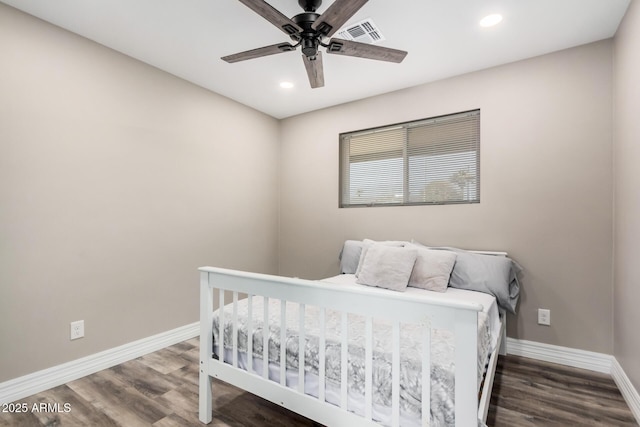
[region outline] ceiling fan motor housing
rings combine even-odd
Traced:
[[[317,20],[320,15],[314,12],[307,12],[296,15],[292,19],[295,23],[303,29],[303,31],[296,35],[292,35],[292,39],[296,40],[296,36],[300,42],[302,53],[307,57],[312,58],[316,56],[318,51],[318,46],[320,45],[322,34],[312,28],[313,23]],[[316,1],[316,3],[321,3],[321,1]],[[300,0],[300,4],[304,2]]]

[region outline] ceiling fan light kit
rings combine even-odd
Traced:
[[[233,63],[275,54],[293,51],[301,47],[303,61],[311,87],[316,88],[324,86],[324,77],[321,52],[318,47],[326,48],[326,53],[399,63],[408,55],[406,51],[376,46],[369,44],[330,37],[352,17],[368,0],[337,0],[321,15],[315,12],[322,5],[322,0],[299,0],[298,3],[305,11],[290,19],[274,8],[263,0],[238,0],[277,27],[291,38],[296,44],[282,43],[249,50],[220,58],[229,63]]]

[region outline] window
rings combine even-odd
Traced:
[[[480,110],[471,111],[361,131],[340,134],[340,207],[416,205],[433,204],[480,203],[479,165],[480,125]]]

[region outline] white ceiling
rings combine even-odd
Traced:
[[[324,54],[325,88],[310,89],[299,50],[232,64],[219,60],[221,56],[290,40],[280,30],[236,0],[0,0],[2,2],[194,83],[276,117],[281,118],[502,64],[612,37],[631,0],[370,0],[347,24],[371,17],[387,39],[380,45],[409,51],[407,58],[400,64]],[[302,12],[296,0],[268,0],[270,4],[289,17]],[[491,13],[501,13],[505,19],[498,26],[486,29],[478,25],[479,19]],[[286,90],[278,87],[282,80],[292,81],[296,87]],[[317,13],[322,13],[334,0],[326,0]]]

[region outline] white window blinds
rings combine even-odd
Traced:
[[[387,205],[443,204],[458,203],[478,203],[480,195],[479,168],[480,130],[480,110],[454,114],[362,131],[340,134],[340,207]]]

